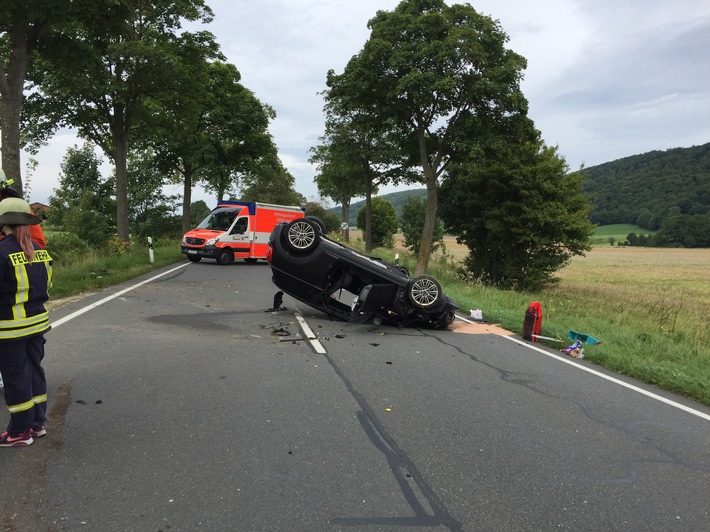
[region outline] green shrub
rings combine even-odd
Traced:
[[[89,245],[78,237],[75,233],[60,231],[47,231],[45,234],[47,245],[47,249],[53,259],[56,260],[60,259],[68,261],[77,259],[86,254],[90,249]]]

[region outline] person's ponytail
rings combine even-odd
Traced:
[[[29,262],[33,262],[34,254],[35,250],[31,238],[29,228],[27,225],[18,225],[13,228],[13,232],[15,237],[26,256]]]

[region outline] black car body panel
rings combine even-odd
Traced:
[[[455,318],[456,303],[444,294],[438,281],[429,276],[410,278],[405,268],[363,255],[327,237],[322,231],[322,225],[312,218],[306,218],[278,224],[270,235],[268,259],[272,270],[272,280],[279,289],[297,299],[335,318],[346,321],[366,321],[371,318],[376,324],[386,322],[400,326],[421,326],[435,328],[446,328]]]

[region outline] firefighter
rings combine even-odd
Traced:
[[[34,438],[45,435],[47,390],[45,376],[41,363],[44,356],[45,333],[50,329],[48,313],[45,306],[52,277],[52,263],[48,253],[31,240],[29,226],[40,224],[41,220],[33,214],[28,203],[20,198],[8,198],[0,202],[0,230],[6,236],[0,243],[0,369],[4,382],[5,401],[10,412],[10,420],[6,431],[0,435],[0,447],[26,446],[32,444]]]

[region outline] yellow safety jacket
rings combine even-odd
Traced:
[[[35,245],[35,253],[31,264],[14,236],[11,235],[0,241],[0,342],[13,340],[47,332],[50,328],[48,313],[45,307],[52,281],[52,260],[47,251]]]

